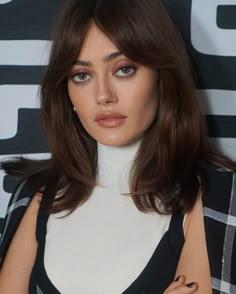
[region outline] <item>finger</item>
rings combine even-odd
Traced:
[[[197,283],[193,282],[192,283],[184,284],[181,285],[165,292],[163,293],[170,294],[188,294],[195,293],[197,291],[198,287]]]
[[[178,287],[184,284],[185,282],[185,277],[183,275],[179,275],[169,286],[165,291],[163,294],[168,293],[166,292],[176,288],[177,287]]]

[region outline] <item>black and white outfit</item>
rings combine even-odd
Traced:
[[[137,209],[129,195],[129,172],[140,142],[124,147],[111,147],[98,144],[98,165],[97,184],[89,200],[68,216],[64,217],[64,213],[48,215],[39,210],[37,221],[36,235],[38,243],[37,255],[30,279],[29,294],[69,294],[73,293],[90,294],[152,294],[162,293],[173,280],[184,242],[183,228],[184,216],[180,215],[165,216],[154,213],[142,213]],[[212,281],[213,293],[236,293],[236,185],[235,174],[231,171],[211,166],[208,171],[209,183],[209,189],[203,196],[204,217],[207,245]],[[9,204],[0,246],[0,262],[2,263],[12,237],[34,193],[26,182],[21,182],[13,194]]]

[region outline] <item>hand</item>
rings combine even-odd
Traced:
[[[168,288],[167,288],[163,294],[189,294],[194,293],[197,291],[198,287],[197,283],[194,282],[185,284],[185,277],[181,275],[176,280],[172,282]]]

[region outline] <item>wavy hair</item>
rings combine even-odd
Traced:
[[[205,189],[207,184],[207,167],[210,163],[230,167],[235,167],[234,163],[214,149],[208,141],[205,120],[198,105],[195,90],[190,61],[181,36],[160,0],[68,0],[63,8],[55,30],[49,63],[43,78],[41,90],[41,111],[44,128],[52,156],[48,161],[28,161],[24,159],[9,163],[4,163],[3,167],[7,172],[29,178],[30,182],[37,182],[36,186],[44,191],[44,204],[46,209],[53,213],[66,210],[72,211],[88,199],[95,185],[97,162],[97,148],[96,141],[86,132],[74,111],[68,95],[67,83],[68,75],[81,50],[85,38],[93,22],[108,37],[123,54],[132,60],[149,67],[158,72],[157,86],[159,95],[158,100],[158,112],[152,126],[144,133],[138,154],[131,171],[130,184],[131,189],[130,194],[135,204],[139,210],[144,212],[155,211],[162,213],[173,213],[189,211],[194,204],[200,188]]]

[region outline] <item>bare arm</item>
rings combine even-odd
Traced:
[[[176,275],[184,275],[187,283],[192,281],[196,281],[198,285],[198,291],[195,293],[201,293],[210,294],[212,293],[210,271],[207,251],[205,234],[202,203],[201,195],[200,194],[197,200],[192,211],[188,215],[186,220],[184,229],[185,233],[185,242],[180,258],[177,270]]]
[[[0,293],[11,294],[28,294],[29,280],[33,265],[35,260],[37,248],[37,243],[35,234],[36,224],[37,215],[39,207],[40,196],[36,194],[32,200],[26,212],[21,221],[12,241],[10,245],[1,270],[0,273]]]

